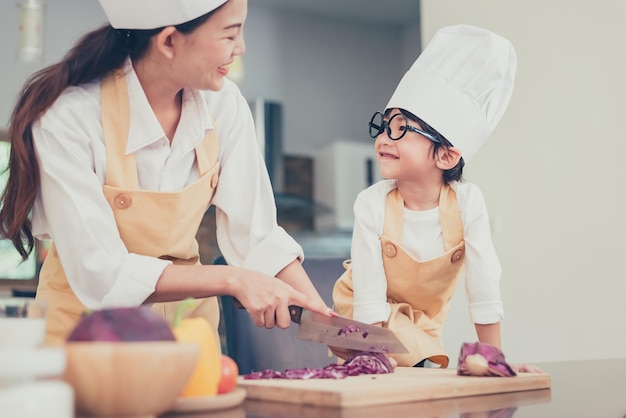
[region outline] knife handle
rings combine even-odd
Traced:
[[[299,306],[295,305],[289,305],[289,311],[292,323],[293,322],[299,324],[301,323],[301,318],[303,310],[303,308]]]
[[[289,314],[290,312],[291,321],[300,325],[303,308],[296,305],[289,305]],[[234,305],[237,309],[246,309],[237,298],[233,297],[233,301]]]

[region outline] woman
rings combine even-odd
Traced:
[[[325,305],[301,265],[302,249],[276,222],[276,211],[269,179],[255,138],[251,112],[237,87],[225,78],[230,63],[245,52],[243,29],[247,13],[247,0],[100,0],[110,23],[84,36],[61,62],[39,71],[25,84],[10,120],[11,149],[9,182],[3,195],[0,216],[2,232],[25,258],[33,249],[34,238],[54,240],[41,271],[36,298],[47,301],[47,343],[63,342],[85,309],[149,304],[167,317],[175,308],[168,303],[188,297],[205,298],[193,314],[206,316],[217,330],[219,315],[216,295],[234,295],[246,308],[258,327],[289,327],[288,304],[296,304],[331,316],[332,311]],[[217,207],[217,240],[228,266],[200,266],[195,234],[210,203]]]

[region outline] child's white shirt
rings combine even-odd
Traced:
[[[386,300],[387,284],[383,266],[380,238],[383,232],[385,204],[388,192],[396,187],[396,180],[382,180],[359,193],[354,205],[355,220],[353,233],[351,254],[353,275],[354,297],[354,319],[365,323],[384,322],[389,318],[390,307]],[[482,192],[475,184],[464,182],[454,182],[449,185],[455,190],[463,224],[465,244],[465,285],[471,321],[478,324],[489,324],[499,322],[503,317],[503,308],[500,293],[501,266],[492,241],[488,213]],[[422,261],[438,257],[445,252],[441,231],[438,208],[422,211],[404,210],[403,249],[416,259]]]

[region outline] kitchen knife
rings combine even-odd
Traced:
[[[343,317],[329,317],[292,304],[289,308],[292,321],[300,324],[297,335],[301,339],[325,344],[329,346],[344,348],[360,351],[391,353],[408,353],[406,348],[391,330],[374,325],[367,324]]]
[[[289,310],[292,322],[299,324],[297,335],[300,339],[324,344],[330,346],[350,349],[358,351],[364,351],[390,353],[408,353],[407,349],[391,330],[374,325],[367,324],[344,317],[329,317],[295,305],[290,305]],[[241,309],[245,309],[238,300],[234,299],[235,306]]]

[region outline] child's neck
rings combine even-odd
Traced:
[[[432,209],[438,207],[440,194],[443,183],[432,183],[428,184],[416,183],[410,183],[398,182],[397,186],[400,194],[404,201],[404,204],[407,209],[417,211],[422,211]]]

